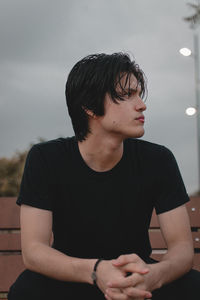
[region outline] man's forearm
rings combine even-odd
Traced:
[[[23,255],[24,263],[27,268],[31,270],[59,280],[66,281],[83,282],[92,284],[92,280],[91,275],[96,259],[84,259],[73,257],[68,256],[59,251],[41,243],[37,243],[31,247],[28,251],[24,251]],[[34,253],[34,255],[31,254]]]
[[[154,279],[152,282],[152,290],[159,288],[164,285],[173,281],[177,279],[186,273],[192,268],[193,262],[194,251],[190,244],[186,243],[182,243],[176,246],[175,246],[168,250],[169,251],[165,254],[160,262],[155,264],[151,264],[151,268],[153,272],[154,276],[153,275]]]

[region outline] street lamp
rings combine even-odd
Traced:
[[[191,49],[184,47],[186,48],[181,48],[179,51],[181,55],[182,53],[182,55],[187,57],[191,56],[192,57],[194,56]],[[188,107],[185,112],[188,116],[192,116],[196,114],[197,113],[197,109],[194,107]],[[195,64],[196,66],[196,61]],[[198,65],[198,62],[197,63]]]
[[[190,56],[192,53],[192,51],[188,48],[182,48],[178,51],[184,56]]]
[[[197,144],[198,150],[197,148],[198,156],[198,193],[200,193],[200,74],[199,67],[200,69],[199,62],[199,43],[198,34],[195,30],[200,22],[200,2],[199,0],[197,4],[187,4],[190,6],[194,9],[195,9],[195,13],[191,16],[187,17],[184,18],[185,21],[190,23],[190,27],[193,31],[193,52],[188,48],[183,48],[179,50],[180,53],[185,56],[190,56],[194,58],[195,88],[196,103],[195,108],[189,108],[186,110],[186,114],[189,115],[196,115],[197,129],[197,136],[198,146]]]
[[[197,112],[196,108],[192,107],[188,107],[185,112],[187,112],[185,113],[189,116],[192,116],[196,114]]]

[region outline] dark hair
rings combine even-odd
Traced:
[[[77,140],[82,141],[86,139],[87,134],[91,132],[88,123],[88,116],[85,109],[91,110],[96,116],[104,116],[104,100],[107,92],[110,96],[112,101],[118,104],[118,100],[124,101],[123,96],[124,89],[128,83],[128,88],[130,88],[130,77],[132,73],[135,76],[138,82],[141,86],[141,95],[142,99],[146,93],[146,85],[145,76],[143,72],[135,62],[130,57],[127,53],[120,53],[122,52],[108,55],[103,53],[89,55],[76,63],[70,72],[67,79],[65,92],[68,110],[70,116],[72,121],[72,124],[75,134]],[[124,86],[121,85],[121,79],[125,74],[126,78]],[[120,84],[121,91],[116,91],[117,84]]]

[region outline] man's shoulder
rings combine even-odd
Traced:
[[[156,143],[141,139],[133,138],[129,138],[128,141],[133,147],[140,147],[138,148],[150,151],[164,151],[162,150],[166,148],[166,147],[160,144]]]
[[[46,157],[49,156],[57,156],[61,155],[65,153],[66,155],[68,148],[69,150],[74,140],[74,136],[71,137],[61,137],[54,139],[48,140],[33,144],[30,150],[30,152],[40,152],[41,154],[42,155]]]
[[[73,141],[74,137],[75,136],[70,136],[72,137],[61,137],[54,139],[43,141],[33,144],[33,148],[34,147],[42,149],[46,149],[59,146],[65,144],[69,144],[72,139]]]
[[[130,138],[129,140],[128,138],[128,142],[133,150],[134,151],[140,155],[144,156],[145,157],[152,158],[154,157],[158,160],[160,158],[164,159],[165,158],[173,155],[170,149],[169,150],[166,146],[156,143],[141,139]]]

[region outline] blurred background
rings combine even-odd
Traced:
[[[124,51],[132,55],[146,74],[148,81],[148,92],[145,128],[145,134],[142,139],[164,145],[174,153],[189,195],[193,195],[199,192],[199,159],[198,148],[199,142],[197,120],[200,116],[198,108],[195,114],[190,116],[186,114],[186,108],[191,107],[197,108],[197,103],[199,79],[198,45],[193,42],[198,39],[200,12],[200,2],[196,1],[172,0],[164,1],[154,0],[18,0],[0,0],[0,7],[0,180],[0,196],[5,195],[11,196],[17,193],[23,169],[23,165],[27,152],[31,145],[40,141],[74,135],[66,105],[64,91],[68,73],[76,62],[88,54],[104,52],[109,53]],[[189,48],[193,52],[188,56],[184,56],[178,51],[182,48]]]

